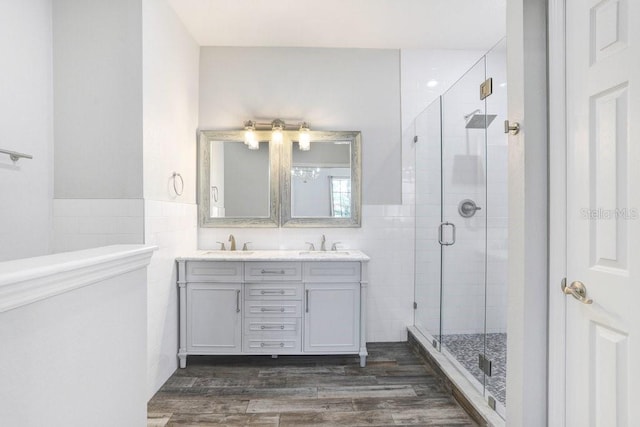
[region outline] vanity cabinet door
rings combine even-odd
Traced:
[[[304,351],[310,353],[319,352],[341,352],[350,353],[359,351],[360,283],[307,283],[305,287],[304,304]]]
[[[192,354],[240,353],[242,349],[242,283],[188,283],[187,288],[187,351]]]

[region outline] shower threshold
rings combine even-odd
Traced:
[[[507,349],[506,345],[507,333],[490,333],[488,334],[452,334],[442,335],[441,339],[437,336],[433,337],[440,341],[443,348],[471,374],[480,384],[484,383],[487,390],[494,398],[504,406],[506,406],[506,359]],[[492,377],[485,377],[478,364],[478,355],[484,353],[486,358],[492,361]],[[485,338],[486,340],[486,351],[485,348]]]
[[[498,402],[496,408],[490,407],[487,400],[489,396],[496,398],[488,389],[483,394],[481,383],[457,360],[453,356],[445,346],[441,351],[433,347],[432,342],[434,336],[426,334],[415,326],[408,327],[409,341],[424,358],[445,381],[446,387],[458,401],[479,424],[500,427],[505,425],[505,406]]]

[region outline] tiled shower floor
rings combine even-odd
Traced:
[[[486,337],[486,349],[485,354],[492,362],[492,377],[486,377],[485,384],[487,389],[495,398],[498,401],[505,405],[506,401],[506,347],[507,333],[491,333],[489,334],[457,334],[443,335],[441,341],[443,348],[453,355],[460,364],[465,368],[482,384],[484,375],[479,368],[478,355],[483,352],[485,344],[485,335]]]

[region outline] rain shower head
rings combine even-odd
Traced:
[[[469,116],[465,116],[466,123],[465,128],[470,129],[486,129],[498,115],[492,114],[476,114],[475,111],[469,119]]]

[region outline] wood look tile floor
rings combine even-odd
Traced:
[[[241,356],[189,357],[187,369],[180,369],[165,383],[148,404],[148,426],[209,426],[216,425],[239,426],[394,426],[402,425],[445,426],[476,426],[473,421],[445,390],[443,382],[433,372],[411,349],[407,343],[368,343],[369,355],[366,368],[359,368],[359,358],[355,356],[281,356],[275,360],[268,356]]]

